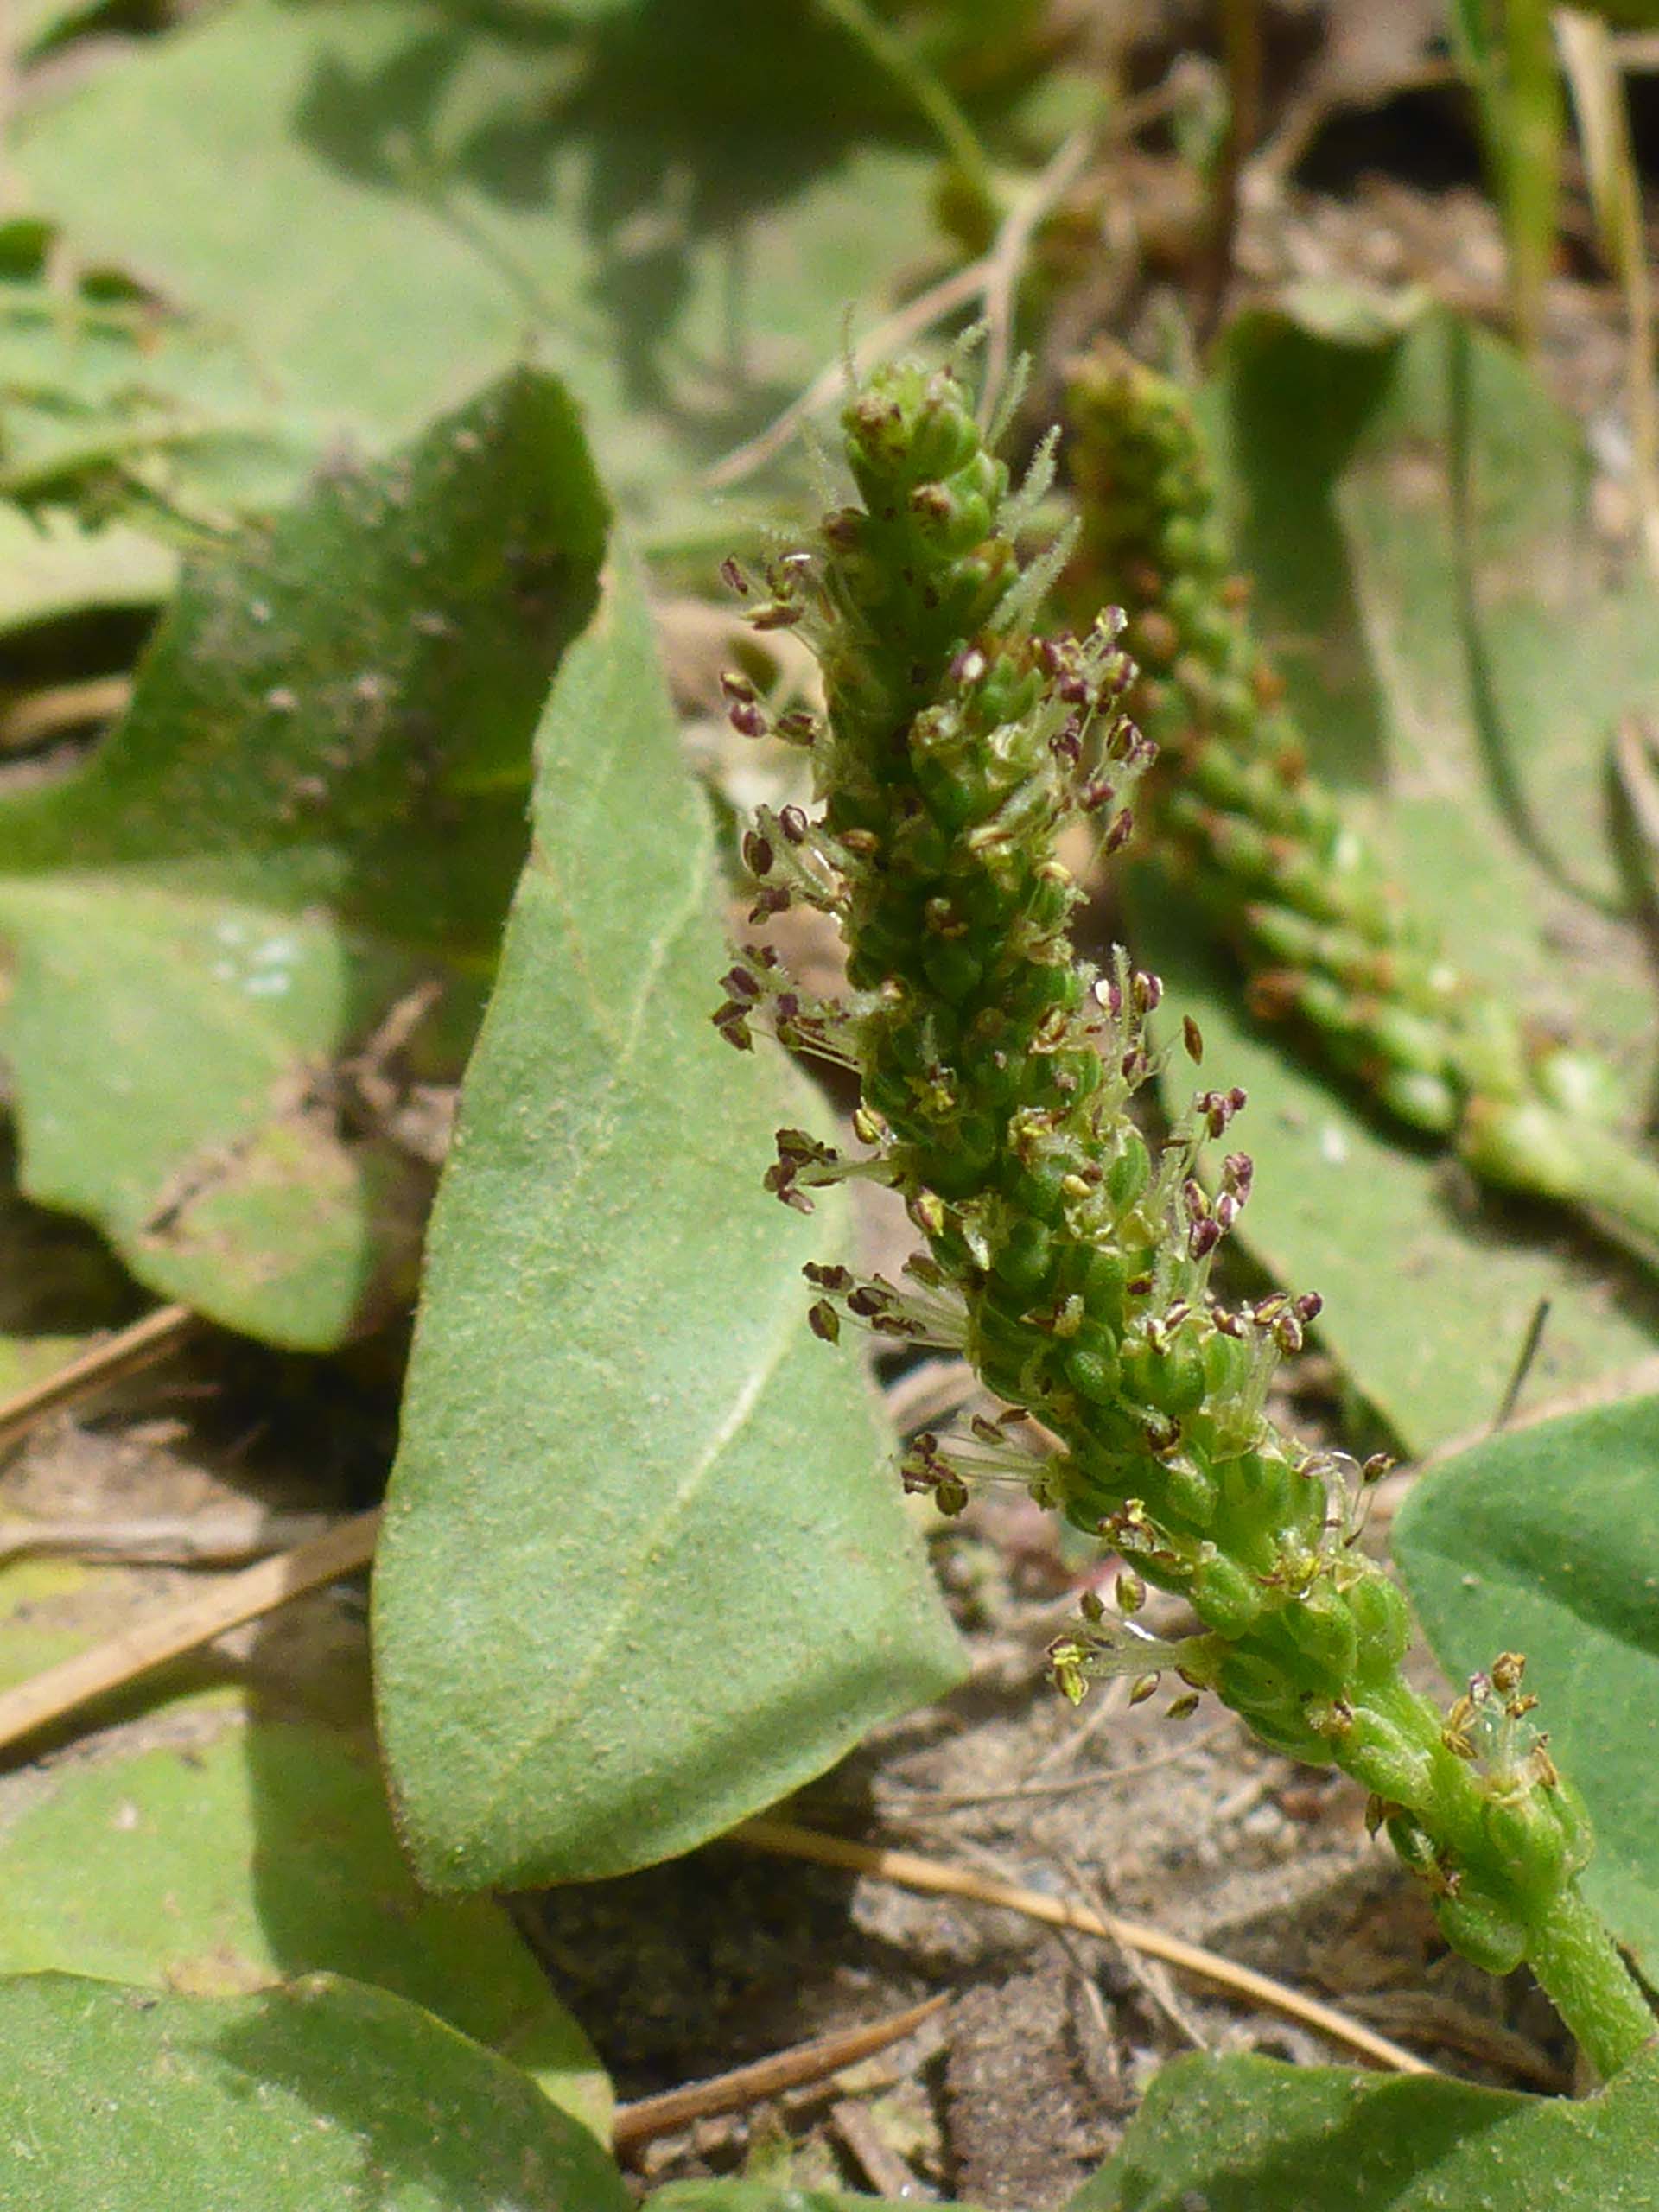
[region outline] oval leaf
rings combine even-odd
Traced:
[[[531,737],[559,650],[591,607],[607,518],[571,404],[552,379],[523,372],[436,427],[408,454],[368,470],[342,461],[276,524],[192,570],[143,660],[128,715],[83,772],[0,806],[0,932],[17,957],[3,1039],[14,1071],[26,1194],[98,1222],[143,1282],[237,1329],[292,1348],[327,1350],[360,1325],[409,1270],[424,1180],[382,1128],[344,1065],[409,993],[438,983],[462,1039],[476,983],[460,971],[488,962],[520,855]]]
[[[1659,1396],[1632,1400],[1497,1436],[1427,1471],[1414,1487],[1395,1523],[1394,1550],[1435,1653],[1454,1679],[1490,1665],[1498,1650],[1519,1649],[1528,1658],[1527,1688],[1541,1700],[1538,1714],[1562,1769],[1586,1796],[1595,1822],[1598,1847],[1581,1885],[1651,1977],[1659,1964]]]
[[[227,1710],[222,1736],[152,1750],[112,1748],[90,1763],[57,1763],[0,1832],[0,1879],[9,1903],[0,1936],[0,1973],[57,1969],[160,1986],[187,1994],[247,1993],[301,1970],[346,1970],[415,2001],[518,2064],[551,2097],[601,2137],[608,2137],[612,2094],[596,2056],[505,1916],[491,1900],[427,1898],[417,1890],[397,1848],[373,1757],[340,1732],[315,1724],[270,1721],[239,1726]],[[170,1728],[188,1727],[194,1714],[169,1707]]]
[[[289,1608],[281,1638],[257,1647],[233,1684],[171,1695],[172,1675],[149,1712],[78,1745],[78,1755],[0,1777],[0,1974],[57,1969],[202,1995],[241,1994],[311,1970],[348,1974],[412,1999],[521,2066],[550,2095],[608,2142],[613,2094],[600,2063],[504,1911],[492,1899],[434,1899],[418,1891],[397,1843],[366,1714],[366,1653],[362,1632],[323,1595]],[[130,1611],[152,1596],[143,1572],[40,1563],[10,1568],[5,1587],[22,1582],[10,1615],[0,1605],[0,1681],[27,1672],[49,1617],[49,1658],[85,1645],[106,1606]]]
[[[1659,2201],[1653,2145],[1659,2138],[1659,2051],[1649,2051],[1597,2097],[1580,2102],[1522,2096],[1429,2077],[1397,2080],[1332,2068],[1294,2068],[1255,2056],[1181,2059],[1160,2072],[1114,2160],[1071,2201],[1068,2212],[1656,2212]]]
[[[545,2100],[526,2076],[404,1999],[325,1974],[244,1998],[213,1999],[176,1997],[53,1973],[0,1980],[0,2039],[10,2055],[0,2085],[0,2200],[19,2208],[97,2208],[97,2212],[223,2212],[232,2205],[270,2212],[627,2212],[631,2201],[613,2165],[585,2130]]]
[[[688,1849],[823,1770],[877,1720],[942,1692],[962,1663],[893,1484],[856,1368],[807,1333],[800,1266],[834,1242],[834,1211],[804,1224],[758,1189],[775,1128],[806,1109],[779,1057],[740,1059],[710,1025],[723,957],[711,910],[717,868],[708,813],[679,762],[676,728],[638,587],[624,582],[566,660],[539,738],[533,853],[519,889],[434,1218],[426,1282],[376,1575],[377,1667],[383,1735],[409,1848],[433,1887],[524,1885],[619,1872]]]

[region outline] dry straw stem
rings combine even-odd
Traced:
[[[132,681],[129,676],[116,675],[82,679],[47,687],[26,695],[0,711],[0,753],[22,751],[46,742],[63,732],[110,721],[124,711],[131,696]]]
[[[935,2192],[918,2187],[912,2171],[886,2143],[868,2105],[856,2098],[840,2099],[831,2107],[829,2117],[830,2129],[860,2169],[863,2177],[882,2196],[899,2202],[933,2198]]]
[[[764,1818],[746,1821],[731,1832],[730,1839],[765,1852],[848,1870],[927,1894],[954,1896],[1014,1911],[1049,1926],[1102,1938],[1145,1956],[1157,1959],[1304,2024],[1387,2069],[1404,2074],[1432,2074],[1436,2070],[1414,2054],[1326,2005],[1262,1974],[1153,1927],[1108,1915],[912,1853],[827,1835],[791,1823]]]
[[[378,1509],[328,1525],[276,1554],[0,1694],[0,1751],[213,1638],[369,1563],[381,1521]],[[199,1323],[190,1308],[175,1305],[159,1308],[0,1407],[0,1450],[16,1443],[47,1416],[167,1356],[186,1340]],[[0,1528],[0,1558],[40,1549],[102,1548],[129,1559],[155,1555],[158,1541],[200,1561],[210,1556],[216,1538],[245,1552],[275,1535],[278,1524],[262,1516],[263,1532],[239,1520],[237,1528],[218,1527],[208,1515],[187,1527],[174,1523],[10,1524]],[[291,1516],[293,1523],[315,1525],[313,1516]]]
[[[381,1517],[378,1509],[344,1520],[324,1535],[235,1574],[0,1695],[0,1752],[173,1658],[200,1647],[216,1637],[367,1564],[372,1556]]]
[[[169,1356],[185,1342],[197,1325],[197,1316],[187,1306],[173,1305],[160,1307],[103,1341],[41,1382],[20,1391],[0,1406],[0,1452],[17,1443],[41,1420]]]
[[[123,1518],[86,1516],[52,1521],[22,1519],[0,1522],[0,1565],[20,1557],[42,1555],[118,1563],[203,1567],[238,1566],[292,1548],[336,1526],[340,1516],[319,1513],[273,1514],[254,1502],[191,1514]]]
[[[984,311],[988,334],[980,404],[982,421],[990,422],[1001,398],[1012,362],[1019,283],[1039,226],[1083,173],[1094,145],[1095,132],[1082,128],[1069,136],[1003,221],[984,264]]]
[[[942,1993],[882,2020],[791,2046],[757,2062],[664,2094],[620,2106],[615,2113],[612,2134],[613,2148],[622,2156],[651,2139],[676,2132],[699,2120],[744,2108],[788,2090],[823,2081],[904,2039],[937,2014],[948,2001]]]
[[[950,275],[880,323],[851,353],[854,372],[861,378],[875,365],[925,334],[932,326],[982,298],[997,260],[994,251]],[[801,423],[846,390],[846,363],[838,359],[823,369],[801,395],[765,429],[712,465],[702,480],[711,489],[728,489],[753,474],[792,443]]]

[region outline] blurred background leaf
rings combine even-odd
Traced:
[[[322,10],[245,0],[165,37],[26,120],[16,158],[34,194],[83,257],[114,262],[170,299],[231,321],[284,404],[380,443],[408,430],[527,346],[565,377],[588,411],[599,460],[626,510],[707,536],[710,517],[696,472],[773,417],[836,353],[845,315],[861,320],[942,268],[932,199],[940,141],[911,93],[830,10],[738,0],[713,14],[693,0],[581,0],[581,5],[432,6],[421,0],[353,0]]]

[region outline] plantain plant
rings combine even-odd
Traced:
[[[1068,549],[1021,564],[1015,537],[1047,484],[1046,454],[1015,496],[955,372],[899,365],[876,373],[844,410],[845,452],[860,502],[828,513],[810,543],[750,572],[729,569],[759,629],[793,628],[821,663],[826,710],[773,719],[746,678],[726,679],[734,725],[810,751],[817,809],[761,810],[743,842],[760,922],[798,903],[833,916],[846,942],[848,996],[809,995],[763,941],[745,948],[728,975],[716,1027],[742,1050],[761,1032],[850,1070],[859,1084],[855,1153],[785,1128],[766,1181],[785,1205],[810,1210],[813,1189],[863,1177],[899,1192],[919,1240],[901,1284],[812,1264],[811,1327],[832,1342],[851,1324],[893,1343],[958,1349],[1002,1409],[955,1436],[920,1435],[905,1459],[905,1482],[958,1511],[976,1479],[1008,1478],[1122,1558],[1114,1611],[1090,1599],[1050,1652],[1054,1681],[1075,1701],[1101,1676],[1129,1675],[1141,1697],[1173,1675],[1178,1715],[1212,1690],[1277,1752],[1343,1769],[1369,1792],[1369,1817],[1427,1889],[1446,1939],[1494,1973],[1528,1962],[1601,2075],[1614,2075],[1652,2036],[1650,2008],[1577,1883],[1592,1847],[1587,1815],[1534,1721],[1520,1654],[1503,1651],[1444,1712],[1408,1681],[1408,1609],[1391,1579],[1357,1547],[1365,1491],[1382,1466],[1301,1446],[1268,1415],[1268,1385],[1320,1309],[1313,1293],[1230,1306],[1211,1284],[1217,1254],[1251,1195],[1251,1159],[1231,1148],[1206,1180],[1203,1149],[1230,1136],[1243,1093],[1208,1084],[1164,1140],[1150,1142],[1131,1108],[1158,1060],[1147,1026],[1161,986],[1119,952],[1101,973],[1074,953],[1068,923],[1080,894],[1057,844],[1080,817],[1112,853],[1132,835],[1131,795],[1155,747],[1126,708],[1137,679],[1110,613],[1078,635],[1041,634],[1036,621]],[[1150,1585],[1186,1601],[1192,1632],[1165,1641],[1136,1620]],[[1189,1020],[1184,1048],[1199,1063],[1203,1039]]]

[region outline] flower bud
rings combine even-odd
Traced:
[[[1410,1808],[1427,1802],[1432,1778],[1428,1754],[1381,1714],[1357,1702],[1330,1712],[1314,1723],[1333,1745],[1339,1764],[1367,1788],[1389,1802]]]
[[[1378,1677],[1393,1674],[1410,1646],[1412,1630],[1409,1610],[1403,1594],[1386,1575],[1377,1571],[1368,1571],[1347,1591],[1346,1602],[1357,1637],[1356,1668],[1362,1675]]]
[[[992,1260],[993,1272],[1001,1281],[1027,1300],[1035,1300],[1051,1287],[1058,1261],[1054,1238],[1046,1225],[1028,1217],[1014,1220]]]
[[[1325,1581],[1315,1587],[1299,1603],[1287,1607],[1278,1618],[1280,1629],[1303,1664],[1302,1673],[1310,1689],[1329,1683],[1348,1684],[1356,1675],[1358,1642],[1355,1622],[1346,1599]]]
[[[1189,1587],[1190,1603],[1205,1627],[1227,1638],[1245,1637],[1258,1620],[1263,1610],[1263,1594],[1256,1580],[1236,1563],[1211,1548],[1195,1572]]]
[[[1527,1948],[1527,1927],[1514,1913],[1465,1882],[1456,1891],[1434,1898],[1433,1910],[1442,1933],[1454,1949],[1488,1972],[1500,1976],[1510,1973],[1524,1961]]]
[[[1085,1401],[1097,1404],[1110,1404],[1117,1399],[1121,1388],[1121,1367],[1115,1352],[1095,1343],[1077,1344],[1066,1352],[1062,1363],[1066,1380]]]
[[[1496,1790],[1489,1795],[1482,1812],[1484,1834],[1507,1879],[1523,1893],[1547,1895],[1560,1886],[1567,1872],[1568,1836],[1548,1796],[1536,1787],[1512,1794]]]

